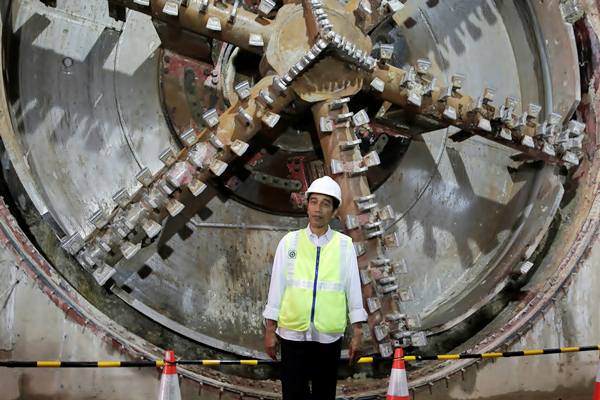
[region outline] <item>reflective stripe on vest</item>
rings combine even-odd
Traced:
[[[299,331],[307,331],[311,321],[317,330],[324,333],[344,333],[347,321],[347,310],[345,289],[348,276],[349,256],[348,249],[352,239],[335,231],[332,238],[325,246],[317,247],[311,242],[305,230],[291,232],[285,240],[286,262],[286,286],[281,305],[278,323],[283,328]]]

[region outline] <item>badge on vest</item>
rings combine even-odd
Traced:
[[[290,250],[288,253],[288,257],[291,259],[295,259],[296,257],[296,251],[294,250]]]

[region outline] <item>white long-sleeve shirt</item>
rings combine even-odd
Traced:
[[[286,277],[285,268],[286,262],[285,241],[281,240],[278,245],[274,259],[270,285],[267,304],[263,313],[263,318],[278,321],[281,303],[286,287]],[[350,323],[362,322],[367,320],[367,314],[363,306],[361,287],[356,254],[353,246],[348,246],[349,256],[349,265],[345,290]],[[332,343],[344,335],[318,332],[313,323],[310,323],[309,329],[305,331],[296,331],[280,327],[277,328],[277,334],[284,339],[296,341],[314,341],[322,343]],[[306,232],[310,241],[317,247],[323,247],[331,240],[334,232],[329,226],[326,233],[319,237],[311,231],[310,227],[306,227]]]

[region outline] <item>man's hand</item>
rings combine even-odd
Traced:
[[[353,333],[349,349],[349,365],[354,364],[359,359],[360,355],[360,350],[362,339],[362,329],[360,323],[354,323],[353,326]]]
[[[276,360],[278,340],[277,341],[277,336],[275,332],[276,328],[276,321],[271,320],[267,319],[266,321],[266,325],[264,343],[266,353],[274,360]]]

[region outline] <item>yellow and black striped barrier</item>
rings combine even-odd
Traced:
[[[0,361],[0,367],[17,368],[113,368],[142,367],[163,367],[165,364],[164,360],[149,361],[142,360],[138,361]]]
[[[483,353],[466,353],[454,354],[432,355],[406,355],[403,357],[404,361],[411,361],[448,360],[471,359],[486,359],[516,357],[532,356],[552,354],[569,353],[592,351],[600,351],[600,345],[594,345],[592,346],[567,347],[540,349],[538,350],[530,350]]]
[[[465,359],[486,359],[533,356],[553,354],[600,351],[600,345],[591,346],[567,347],[502,352],[429,355],[403,355],[403,360],[408,362],[415,361],[431,361],[438,360],[443,361]],[[93,368],[164,367],[166,361],[162,360],[151,361],[147,359],[138,361],[0,361],[0,367],[15,368]],[[224,359],[220,360],[214,359],[204,359],[200,360],[176,360],[175,365],[198,365],[209,366],[236,365],[253,366],[280,363],[276,360],[250,359]],[[381,361],[391,361],[391,358],[371,357],[362,357],[358,359],[357,364],[369,364]],[[348,358],[340,361],[348,362]]]

